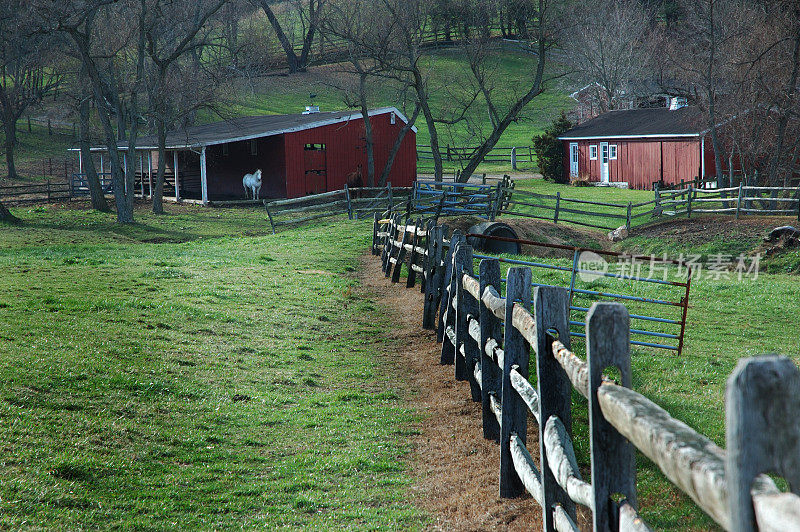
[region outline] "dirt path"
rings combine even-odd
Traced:
[[[397,350],[386,355],[396,362],[400,374],[406,377],[415,408],[423,418],[419,426],[420,433],[414,440],[413,471],[415,504],[434,518],[433,530],[529,530],[541,528],[541,510],[531,497],[511,500],[499,499],[499,450],[497,444],[483,439],[480,424],[481,417],[480,404],[471,401],[468,383],[454,381],[453,366],[439,366],[440,345],[436,343],[435,333],[421,329],[423,301],[419,288],[406,288],[405,283],[391,284],[381,271],[379,259],[370,255],[362,256],[359,277],[363,287],[375,301],[387,310],[397,326],[391,333]],[[529,423],[529,448],[534,456],[538,453],[535,425]]]

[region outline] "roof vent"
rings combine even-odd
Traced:
[[[305,111],[301,114],[307,115],[308,114],[312,114],[319,113],[321,108],[317,105],[308,105],[305,107]]]
[[[687,99],[684,97],[669,97],[669,110],[677,110],[687,106]]]

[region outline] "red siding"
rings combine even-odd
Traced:
[[[682,180],[691,180],[700,175],[700,138],[665,138],[646,139],[599,139],[572,141],[577,142],[579,151],[578,164],[578,178],[597,182],[601,181],[601,143],[608,142],[609,146],[617,145],[617,159],[609,159],[609,181],[614,182],[627,182],[630,188],[641,189],[650,189],[653,182],[662,180],[666,183],[677,183]],[[570,173],[569,149],[570,141],[563,141],[565,153],[564,166],[565,172]],[[597,160],[590,160],[590,149],[592,145],[597,146]],[[706,175],[710,175],[707,168]]]
[[[288,198],[300,197],[307,194],[306,177],[306,169],[307,159],[304,148],[308,144],[324,144],[326,172],[325,181],[325,190],[337,190],[343,188],[349,174],[356,171],[361,164],[364,183],[367,186],[367,162],[365,144],[365,133],[363,120],[359,118],[343,123],[329,125],[303,131],[285,134],[286,186],[286,194]],[[391,124],[390,112],[370,117],[373,131],[376,179],[379,177],[388,159],[389,152],[404,124],[397,116],[395,124]],[[393,186],[411,186],[416,176],[416,134],[409,130],[404,138],[389,175],[389,180]],[[315,157],[315,165],[318,166],[318,157]]]

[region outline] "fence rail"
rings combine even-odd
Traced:
[[[531,163],[535,162],[535,155],[532,146],[517,146],[515,147],[494,147],[483,158],[483,163],[508,163],[516,170],[518,163]],[[440,155],[443,162],[455,162],[459,163],[468,161],[480,147],[457,147],[449,146],[440,147]],[[417,145],[417,161],[433,161],[433,153],[431,145]]]
[[[351,219],[367,217],[373,213],[390,213],[409,203],[410,187],[392,187],[390,182],[386,187],[375,187],[349,188],[346,184],[344,189],[299,198],[273,201],[264,200],[263,204],[268,215],[272,229],[274,233],[278,227],[298,224],[314,220],[341,215],[346,215]]]
[[[424,294],[423,327],[430,328],[435,320],[434,294],[441,293],[437,338],[442,344],[439,363],[454,366],[455,380],[468,382],[472,399],[482,404],[482,436],[500,443],[499,496],[516,497],[528,492],[543,508],[544,530],[576,531],[576,504],[591,510],[593,531],[651,531],[638,514],[634,449],[638,449],[658,466],[665,476],[723,528],[739,532],[761,530],[800,530],[800,392],[800,371],[790,359],[774,355],[742,359],[727,382],[726,451],[645,397],[631,389],[630,314],[621,303],[594,302],[585,323],[586,360],[570,350],[569,290],[552,286],[532,286],[532,269],[516,267],[509,269],[504,296],[502,292],[500,262],[494,258],[482,258],[475,276],[473,251],[460,233],[454,231],[446,254],[443,228],[432,221],[394,228],[375,217],[373,229],[373,254],[381,253],[386,276],[398,281],[406,250],[411,252],[408,286],[414,287],[411,273],[420,274]],[[589,401],[590,478],[582,477],[572,442],[572,388]],[[526,447],[528,415],[537,423],[539,442],[538,465]],[[765,472],[777,473],[789,482],[791,493],[781,493]],[[615,382],[602,373],[609,367],[617,368],[621,382]],[[413,259],[419,248],[427,250],[418,269]],[[426,237],[427,246],[420,246],[419,237]],[[535,383],[530,380],[532,366],[536,376]],[[395,245],[402,230],[401,246]]]
[[[69,183],[63,182],[54,182],[49,181],[42,183],[19,185],[8,185],[0,186],[0,198],[2,198],[3,202],[12,205],[16,205],[57,201],[65,201],[71,199],[71,192]]]

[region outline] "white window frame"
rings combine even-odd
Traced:
[[[616,160],[617,158],[617,145],[611,144],[609,146],[609,160]]]
[[[589,156],[590,160],[597,160],[598,158],[598,146],[596,145],[590,145],[589,148]]]

